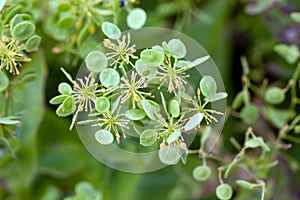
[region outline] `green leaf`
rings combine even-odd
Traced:
[[[243,180],[236,180],[236,184],[240,186],[245,189],[252,190],[255,186],[255,185],[247,181]]]
[[[33,23],[26,21],[22,22],[21,22],[14,27],[11,34],[12,34],[13,38],[19,41],[23,41],[27,39],[34,34],[35,30],[35,25]]]
[[[2,92],[6,90],[8,88],[9,84],[9,80],[6,74],[2,71],[0,71],[0,92]]]
[[[75,110],[75,98],[72,96],[67,97],[65,100],[64,100],[62,104],[61,104],[64,111],[65,112],[72,112],[72,114]]]
[[[240,116],[243,122],[250,125],[251,124],[255,123],[257,120],[259,115],[259,111],[256,105],[252,104],[247,104],[249,105],[244,106],[241,111],[240,114]]]
[[[162,149],[159,150],[159,158],[161,162],[167,165],[173,165],[177,164],[180,159],[181,155],[181,150],[178,144],[174,146],[167,146],[166,148]]]
[[[146,117],[146,113],[142,110],[138,109],[133,109],[126,111],[125,114],[126,117],[131,120],[140,120]]]
[[[264,141],[262,137],[254,137],[256,138],[252,138],[248,140],[245,142],[245,146],[249,148],[255,148],[260,147],[266,151],[270,151],[270,149],[266,143]]]
[[[283,89],[275,87],[270,87],[270,89],[269,87],[265,93],[265,96],[264,97],[266,101],[270,104],[277,105],[282,103],[285,99],[285,91]]]
[[[289,63],[292,64],[296,62],[298,60],[299,56],[299,51],[298,46],[294,44],[290,45],[282,44],[278,44],[274,47],[274,51],[280,55],[282,57]]]
[[[74,84],[75,82],[72,78],[72,76],[62,68],[60,68],[61,70],[70,82]]]
[[[57,8],[59,11],[67,11],[71,9],[72,7],[71,3],[67,2],[63,2],[59,3],[59,4]]]
[[[101,97],[97,98],[95,105],[96,111],[101,114],[109,111],[110,106],[110,102],[108,98],[104,97]]]
[[[209,179],[210,178],[212,173],[210,168],[208,166],[204,165],[200,165],[195,168],[194,169],[192,175],[193,173],[193,178],[196,179],[196,180],[202,182],[200,181],[205,181]]]
[[[58,87],[58,92],[63,95],[71,95],[73,91],[71,86],[67,83],[63,82],[64,83],[60,83]]]
[[[167,139],[167,143],[169,144],[174,142],[178,140],[178,139],[181,135],[181,131],[175,131],[169,135]]]
[[[221,200],[227,200],[231,199],[231,198],[233,194],[233,190],[231,186],[229,184],[223,183],[224,184],[220,184],[216,189],[216,193],[217,197]]]
[[[164,53],[162,51],[155,49],[146,49],[141,52],[140,57],[143,63],[150,66],[154,67],[158,67],[163,63],[164,59]]]
[[[40,122],[43,118],[44,112],[45,89],[46,75],[46,64],[44,54],[40,51],[31,55],[31,62],[23,64],[21,74],[26,74],[33,71],[39,76],[36,76],[29,82],[18,84],[20,80],[20,76],[15,76],[11,81],[13,87],[9,87],[9,95],[7,99],[7,108],[12,116],[19,115],[22,126],[17,126],[15,130],[16,132],[17,140],[19,144],[18,150],[16,153],[16,158],[13,162],[5,163],[5,165],[1,165],[0,177],[6,180],[8,184],[6,186],[7,190],[20,194],[24,191],[30,190],[29,188],[35,179],[37,173],[38,167],[36,147],[36,136]]]
[[[75,18],[73,14],[69,11],[64,11],[66,12],[60,12],[58,21],[57,22],[57,26],[61,29],[67,29],[73,26],[75,22]]]
[[[69,95],[60,95],[58,96],[57,96],[53,98],[50,100],[50,104],[57,105],[62,103],[68,96]]]
[[[157,72],[157,68],[151,67],[143,63],[144,62],[140,59],[138,59],[135,64],[135,68],[138,74],[143,77],[147,78],[151,78],[155,76]]]
[[[37,35],[35,35],[31,36],[26,42],[25,45],[25,49],[28,53],[29,52],[37,51],[39,46],[41,42],[41,37]]]
[[[186,48],[182,41],[179,39],[173,39],[168,42],[168,46],[173,57],[179,59],[184,58],[186,54],[187,53]]]
[[[236,110],[236,109],[240,108],[243,104],[248,104],[250,101],[250,95],[248,90],[243,90],[239,92],[234,99],[232,104],[232,108]]]
[[[192,62],[191,61],[183,60],[179,60],[176,67],[179,68],[181,68],[190,67]]]
[[[88,182],[87,182],[84,181],[77,184],[76,183],[75,192],[75,196],[65,198],[64,200],[102,200],[102,194],[101,192],[94,189],[92,185]]]
[[[114,138],[111,132],[107,130],[98,130],[95,134],[95,138],[97,142],[103,145],[107,145],[111,144],[114,140]]]
[[[210,56],[208,55],[209,56],[204,56],[196,59],[192,62],[191,62],[190,66],[193,67],[197,66],[207,61],[208,59],[209,61]]]
[[[115,39],[119,39],[121,36],[121,32],[119,28],[119,26],[118,28],[115,24],[108,22],[104,22],[103,24],[102,22],[101,28],[103,32],[108,38]]]
[[[298,23],[300,23],[300,13],[298,12],[292,12],[290,15],[290,16],[292,19],[293,20]]]
[[[143,146],[150,146],[154,144],[157,139],[158,134],[153,130],[149,129],[144,131],[143,131],[141,135],[140,136],[140,144]]]
[[[169,110],[169,111],[172,116],[172,117],[176,118],[179,117],[180,113],[180,106],[178,101],[173,99],[173,100],[170,101]]]
[[[197,113],[191,117],[185,125],[184,128],[185,131],[189,131],[193,129],[198,126],[201,122],[204,116],[202,113]]]
[[[147,17],[146,13],[143,9],[139,8],[134,8],[134,9],[130,11],[130,12],[127,16],[127,25],[132,29],[138,29],[142,27],[145,24]]]
[[[99,51],[91,51],[87,56],[85,61],[86,63],[87,68],[92,72],[98,73],[99,72],[103,71],[107,66],[107,58],[104,53],[103,53]]]
[[[120,77],[119,73],[114,69],[109,68],[105,69],[105,70],[101,72],[100,76],[100,80],[103,86],[107,88],[114,87],[118,86],[118,85],[120,81]]]
[[[208,99],[212,99],[216,94],[217,90],[217,85],[213,77],[209,76],[203,76],[201,80],[199,86],[200,84],[200,89],[202,94]]]

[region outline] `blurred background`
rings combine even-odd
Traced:
[[[75,77],[78,68],[87,52],[100,42],[104,37],[97,23],[94,23],[91,39],[87,39],[84,47],[72,42],[72,32],[51,28],[51,22],[56,14],[55,4],[66,1],[54,0],[39,1],[31,0],[13,0],[8,3],[18,3],[24,6],[24,11],[33,15],[37,28],[37,33],[43,38],[38,52],[30,54],[32,61],[24,65],[21,74],[34,72],[38,75],[32,80],[22,83],[22,74],[14,79],[14,83],[21,82],[13,87],[10,94],[14,94],[12,99],[6,101],[8,107],[11,107],[11,113],[20,114],[22,125],[15,128],[17,138],[8,138],[15,155],[15,159],[2,144],[0,151],[0,199],[21,200],[33,199],[50,200],[63,199],[80,193],[79,183],[87,182],[82,188],[89,194],[99,195],[106,200],[149,200],[157,199],[184,200],[192,199],[211,200],[216,199],[215,188],[218,184],[217,169],[220,161],[208,161],[213,173],[210,180],[202,183],[193,179],[192,170],[202,162],[197,155],[189,155],[186,166],[181,163],[153,172],[142,174],[133,174],[121,172],[107,167],[91,156],[81,142],[75,129],[69,132],[70,118],[58,118],[55,113],[56,107],[48,103],[51,98],[57,95],[57,85],[66,80],[59,67],[63,67]],[[284,87],[293,74],[297,64],[287,62],[274,51],[274,46],[279,43],[300,46],[300,24],[292,20],[289,15],[300,9],[300,1],[293,0],[141,0],[139,1],[104,1],[104,4],[118,4],[120,12],[126,13],[126,6],[122,7],[122,3],[127,3],[131,6],[143,8],[147,14],[146,27],[163,27],[179,31],[189,36],[198,42],[205,48],[217,65],[222,76],[228,97],[227,102],[229,109],[221,137],[213,152],[228,161],[232,159],[237,152],[229,138],[234,137],[236,141],[242,143],[248,125],[244,123],[230,110],[230,106],[236,95],[243,87],[241,79],[243,72],[240,57],[246,56],[250,69],[249,77],[258,87],[266,78],[275,85]],[[267,192],[266,199],[300,199],[299,182],[299,138],[285,143],[293,148],[287,148],[281,152],[273,152],[267,159],[275,159],[279,161],[275,167],[264,171],[261,176],[267,183]],[[271,124],[260,115],[258,120],[252,125],[258,134],[272,140],[278,133],[279,128]],[[234,199],[260,199],[260,191],[247,191],[234,186]],[[121,16],[117,23],[123,31],[128,29]],[[81,8],[83,1],[74,0],[72,9]],[[258,106],[262,104],[260,98],[252,94],[252,101]],[[238,170],[233,176],[243,176]],[[249,162],[257,162],[255,155]],[[197,149],[196,143],[190,147]],[[77,48],[84,49],[77,52]],[[83,197],[76,199],[89,199]]]

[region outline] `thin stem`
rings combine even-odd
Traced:
[[[297,82],[300,75],[300,61],[293,75],[292,80],[293,81],[291,87],[291,103],[289,109],[290,111],[294,111],[297,103]]]

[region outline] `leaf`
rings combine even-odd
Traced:
[[[167,143],[169,144],[174,142],[178,140],[178,139],[181,135],[181,131],[175,131],[169,135],[167,139]]]
[[[73,26],[73,25],[75,21],[75,17],[72,13],[71,11],[63,11],[65,12],[60,12],[59,14],[59,18],[57,22],[57,26],[61,29],[67,29]]]
[[[232,104],[232,108],[236,110],[237,109],[241,107],[242,105],[246,103],[246,104],[250,102],[250,95],[248,90],[243,90],[239,92],[235,97]]]
[[[131,120],[140,120],[146,117],[146,115],[144,111],[139,109],[133,109],[126,111],[125,114],[126,117]]]
[[[107,145],[111,144],[114,140],[114,138],[111,132],[107,130],[98,130],[95,134],[95,138],[97,142],[103,145]]]
[[[20,117],[16,116],[6,116],[8,117],[0,118],[0,124],[9,125],[16,125],[21,124]]]
[[[194,115],[193,115],[185,125],[184,128],[185,131],[189,131],[193,129],[197,126],[199,125],[202,120],[204,116],[202,113],[198,113]]]
[[[13,38],[19,41],[23,41],[27,39],[34,34],[35,30],[36,29],[34,24],[28,21],[24,21],[17,24],[13,29],[11,35],[12,33]]]
[[[127,16],[127,25],[132,29],[138,29],[142,27],[145,23],[147,18],[146,12],[143,9],[139,8],[133,8],[135,9],[131,10]]]
[[[2,71],[0,71],[0,92],[2,92],[6,90],[8,88],[9,84],[9,80],[6,74]]]
[[[46,79],[46,66],[44,54],[40,51],[31,55],[32,61],[23,65],[21,74],[33,71],[39,75],[29,82],[18,84],[19,80],[19,76],[15,76],[11,81],[14,86],[9,88],[9,95],[7,101],[7,109],[10,112],[6,114],[13,116],[20,115],[21,126],[15,127],[16,135],[19,142],[19,149],[16,153],[16,158],[13,162],[7,163],[1,167],[0,173],[0,177],[8,181],[6,186],[9,191],[13,191],[16,193],[23,193],[20,191],[24,191],[28,190],[36,175],[38,167],[36,149],[36,134],[40,123],[44,114],[44,91]]]
[[[179,58],[184,58],[187,52],[186,48],[182,41],[179,39],[172,39],[168,42],[168,46],[173,57],[176,58],[181,59]]]
[[[25,45],[25,49],[28,53],[29,52],[37,51],[39,46],[41,42],[41,37],[37,35],[35,35],[31,36],[26,42]]]
[[[98,73],[104,70],[107,66],[107,58],[104,53],[103,53],[99,51],[91,51],[87,56],[85,62],[87,67],[89,71],[93,72]]]
[[[294,115],[294,112],[292,112],[288,110],[283,109],[279,109],[269,106],[265,106],[263,109],[263,113],[265,118],[270,122],[277,128],[283,128]]]
[[[177,164],[181,156],[181,151],[179,145],[174,145],[176,146],[167,146],[166,148],[162,149],[159,150],[159,158],[161,161],[163,163],[167,165],[173,165]]]
[[[212,99],[216,94],[217,90],[217,85],[213,77],[209,76],[203,76],[201,80],[199,86],[200,84],[200,89],[202,94],[208,99]]]
[[[143,146],[150,146],[154,144],[157,139],[158,134],[153,130],[149,129],[147,130],[145,130],[140,136],[140,144]]]
[[[121,32],[119,28],[119,26],[118,28],[115,24],[108,22],[104,22],[103,24],[102,22],[101,28],[103,32],[108,38],[115,39],[119,39],[121,36]]]
[[[60,68],[61,70],[70,82],[74,84],[75,82],[72,78],[72,76],[62,68]]]

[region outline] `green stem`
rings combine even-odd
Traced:
[[[293,82],[291,86],[291,103],[289,109],[289,110],[293,112],[294,110],[295,112],[295,108],[298,100],[297,97],[297,82],[300,75],[300,61],[293,75],[292,80]]]

